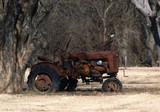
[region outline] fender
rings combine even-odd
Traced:
[[[47,67],[51,68],[56,71],[59,76],[63,75],[62,72],[63,72],[62,67],[61,68],[59,64],[58,66],[58,63],[45,62],[42,62],[38,63],[34,65],[31,67],[31,71],[32,71],[36,68],[40,66],[49,66]]]

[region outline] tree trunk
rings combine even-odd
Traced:
[[[0,40],[1,45],[0,50],[1,55],[0,58],[1,63],[0,64],[0,76],[2,80],[0,80],[1,85],[0,86],[0,92],[12,93],[13,92],[21,91],[24,81],[24,74],[28,64],[34,52],[35,53],[45,42],[43,37],[44,31],[39,28],[43,28],[41,24],[43,24],[43,23],[48,16],[51,10],[52,10],[53,4],[53,2],[51,6],[50,2],[45,6],[46,5],[43,6],[40,0],[7,0],[1,2],[3,7],[3,13],[4,11],[3,18],[3,29]]]
[[[158,59],[157,63],[159,67],[160,65],[160,25],[159,16],[156,20],[157,24],[158,22],[157,27],[158,35],[157,39],[158,37],[157,42],[157,49],[158,55]]]
[[[1,41],[2,45],[1,46],[1,55],[0,62],[1,60],[0,69],[0,74],[1,78],[0,83],[1,83],[0,88],[0,92],[10,93],[20,91],[22,90],[23,83],[24,79],[24,75],[27,65],[28,61],[30,58],[34,49],[34,47],[30,37],[28,37],[29,33],[28,34],[28,29],[25,28],[30,26],[29,25],[31,21],[34,8],[37,4],[37,0],[29,1],[31,2],[24,0],[8,0],[3,3],[4,9],[3,25],[3,29]],[[30,9],[30,10],[27,9],[31,8]]]
[[[152,33],[157,47],[157,50],[158,66],[160,62],[160,31],[159,27],[160,29],[159,25],[160,27],[159,19],[157,17],[159,10],[159,1],[157,0],[131,0],[131,1],[143,14],[143,15],[147,17],[147,21],[149,17],[150,23],[149,21],[150,25],[150,29]]]
[[[18,45],[20,36],[20,30],[17,25],[20,27],[22,20],[20,20],[20,15],[21,17],[22,13],[21,7],[18,0],[17,1],[9,0],[6,4],[5,2],[6,7],[4,7],[5,13],[4,15],[3,28],[2,45],[1,54],[2,52],[1,57],[1,76],[3,80],[1,80],[1,92],[5,92],[9,93],[17,91],[20,91],[22,87],[21,88],[23,81],[23,77],[21,73],[24,73],[25,69],[25,66],[21,67],[20,66],[18,55]]]
[[[157,58],[158,56],[158,65],[159,67],[160,59],[160,38],[159,34],[160,36],[159,27],[158,20],[156,20],[156,17],[152,17],[150,18],[151,24],[151,28],[150,28],[152,33],[157,47],[157,51],[158,55]]]

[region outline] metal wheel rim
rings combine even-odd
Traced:
[[[46,74],[40,74],[38,75],[37,75],[34,81],[36,90],[42,92],[47,92],[51,90],[52,88],[52,84],[53,86],[51,78]]]
[[[119,88],[118,84],[114,82],[110,82],[105,86],[107,87],[107,91],[113,92],[117,92]]]

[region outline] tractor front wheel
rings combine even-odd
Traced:
[[[105,81],[102,86],[102,91],[105,92],[121,92],[122,90],[122,83],[120,82],[121,81],[116,78],[110,78],[106,80]]]

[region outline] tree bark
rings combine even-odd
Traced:
[[[3,33],[1,41],[2,44],[1,49],[1,55],[0,74],[1,78],[0,83],[1,83],[0,88],[0,92],[11,93],[19,91],[22,91],[22,87],[24,82],[24,75],[29,59],[30,59],[35,48],[38,44],[38,41],[35,45],[33,37],[34,35],[31,36],[29,28],[31,28],[30,25],[33,17],[37,10],[38,0],[33,0],[29,1],[25,0],[8,0],[8,1],[4,3],[4,10],[3,29]],[[36,32],[37,31],[33,31],[33,35]],[[40,33],[36,33],[37,36]]]
[[[160,34],[159,29],[159,25],[157,24],[158,22],[156,18],[157,17],[151,17],[150,19],[151,23],[151,27],[150,28],[154,38],[157,48],[158,58],[158,63],[157,61],[158,65],[159,67],[160,59],[160,35],[159,37]]]
[[[131,0],[132,3],[142,12],[145,17],[146,15],[147,20],[151,20],[147,22],[151,23],[150,24],[149,26],[154,38],[156,46],[157,46],[157,53],[158,53],[157,55],[158,61],[157,60],[158,64],[159,67],[160,59],[160,28],[159,30],[160,26],[158,18],[157,20],[157,15],[159,11],[157,6],[159,5],[159,1],[157,0]]]
[[[147,17],[149,16],[153,16],[153,10],[152,12],[151,8],[149,4],[149,1],[147,0],[131,0],[131,1],[142,13],[144,15]]]

